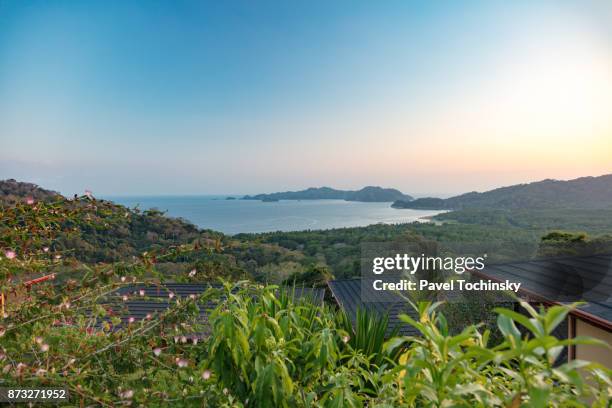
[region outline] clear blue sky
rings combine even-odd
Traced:
[[[568,178],[612,172],[612,2],[606,1],[382,1],[54,1],[0,0],[0,178],[18,178],[69,194],[89,189],[99,194],[164,194],[253,193],[327,185],[342,188],[357,188],[371,184],[396,187],[410,194],[453,193],[545,178]]]

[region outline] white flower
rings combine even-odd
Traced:
[[[47,372],[47,370],[40,368],[36,371],[36,376],[40,377],[44,376]]]
[[[43,338],[39,336],[40,337],[36,337],[35,340],[35,342],[40,345],[41,344],[43,343]]]
[[[134,394],[133,390],[126,390],[122,392],[120,392],[119,396],[123,399],[130,399],[132,398]]]
[[[198,344],[198,339],[197,337],[193,337],[192,340],[193,344],[196,345]]]
[[[162,349],[158,347],[157,347],[153,349],[153,353],[156,357],[157,356],[161,355],[162,351]]]
[[[195,299],[196,297],[196,295],[194,294],[190,294],[189,297],[191,299]]]
[[[208,370],[206,370],[202,373],[202,377],[205,381],[206,380],[210,379],[211,375],[212,374],[210,370],[206,369]]]
[[[40,347],[40,351],[43,352],[43,353],[48,351],[49,349],[49,345],[47,344],[41,344]]]
[[[188,366],[188,360],[180,358],[176,358],[176,363],[179,368],[183,368]]]
[[[350,337],[346,335],[342,337],[343,344],[344,342],[345,344],[349,342],[350,338]]]
[[[128,319],[128,323],[130,323],[130,324],[135,322],[135,318],[133,317],[129,317]]]
[[[180,340],[183,344],[187,343],[187,337],[185,336],[181,336]]]
[[[145,316],[146,320],[150,320],[152,319],[152,315],[149,313],[147,313],[146,318]]]
[[[126,281],[126,277],[125,276],[121,276],[121,282],[125,282]]]
[[[189,275],[188,273],[189,277],[192,277],[196,275],[197,271],[196,269],[192,269],[189,273]]]
[[[139,295],[141,296],[145,296],[145,290],[141,289],[139,291]]]
[[[173,292],[169,292],[168,295],[169,298],[171,299],[175,296]]]
[[[125,301],[123,302],[128,301],[128,297],[127,295],[123,295],[122,298],[122,300]]]
[[[26,200],[26,204],[31,205],[32,205],[36,202],[35,201],[33,197],[27,197]]]
[[[229,390],[227,388],[223,388],[223,393],[224,395],[228,395],[229,394]]]
[[[43,248],[43,252],[47,253],[49,251],[49,247],[43,247],[42,250]]]
[[[16,257],[16,253],[12,250],[6,250],[5,253],[5,257],[8,259],[14,259]]]

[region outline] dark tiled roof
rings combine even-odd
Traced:
[[[216,283],[165,283],[158,286],[152,285],[127,285],[117,290],[117,294],[122,295],[127,295],[131,296],[138,295],[140,290],[144,290],[144,296],[151,298],[168,298],[171,293],[177,297],[181,298],[185,298],[191,295],[199,296],[210,288],[220,289],[222,286]],[[323,302],[325,290],[323,289],[314,288],[295,286],[297,287],[285,287],[281,289],[288,294],[297,298],[307,298],[317,303]]]
[[[183,298],[193,295],[197,296],[203,294],[207,289],[212,288],[220,289],[221,285],[217,284],[201,283],[202,284],[184,283],[163,283],[158,286],[154,285],[133,284],[122,287],[115,292],[120,295],[129,295],[127,296],[139,295],[140,290],[145,290],[145,296],[151,298],[168,298],[170,293],[178,297]]]
[[[401,321],[398,316],[401,314],[406,314],[416,319],[418,314],[408,303],[399,297],[388,298],[386,302],[374,301],[363,301],[361,291],[361,279],[352,279],[348,280],[340,280],[327,282],[333,296],[337,302],[344,310],[355,325],[358,309],[367,309],[375,312],[381,316],[387,314],[389,315],[389,332],[395,328],[399,328],[399,334],[404,335],[418,335],[418,331],[414,328],[406,323]],[[394,296],[391,293],[387,296]]]
[[[472,275],[499,281],[509,280],[522,283],[520,290],[522,294],[552,303],[565,303],[582,300],[589,303],[577,310],[575,314],[588,319],[590,315],[602,325],[612,327],[612,255],[596,255],[592,256],[569,257],[490,265],[480,272],[473,271]]]
[[[123,302],[112,300],[102,304],[108,310],[109,314],[108,318],[102,319],[99,323],[100,326],[104,321],[109,321],[111,317],[115,316],[121,318],[121,324],[118,326],[123,326],[127,324],[129,318],[134,318],[137,322],[148,318],[152,318],[168,310],[172,305],[176,304],[175,301],[166,300],[164,301],[142,300],[130,300]],[[200,323],[207,324],[207,312],[213,309],[215,305],[211,301],[204,305],[200,305],[199,316]]]
[[[106,309],[110,311],[110,316],[99,322],[99,326],[109,320],[112,315],[121,318],[121,325],[127,324],[129,318],[133,318],[138,321],[163,313],[179,299],[188,297],[192,295],[199,296],[212,287],[221,289],[221,285],[204,283],[200,284],[165,283],[158,286],[148,285],[128,285],[119,289],[103,304]],[[306,299],[320,305],[324,297],[324,289],[296,287],[281,288],[290,296],[300,299]],[[200,322],[206,326],[207,320],[207,314],[218,304],[213,299],[203,305],[199,305]],[[127,301],[122,301],[121,296],[128,296]],[[173,299],[169,297],[170,293],[174,294]],[[144,294],[139,294],[142,289]]]

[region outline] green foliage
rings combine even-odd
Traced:
[[[556,366],[552,364],[563,347],[574,344],[599,345],[604,351],[610,345],[591,339],[558,340],[550,334],[572,308],[560,305],[538,312],[525,303],[529,317],[507,309],[498,309],[498,327],[503,341],[495,346],[490,344],[490,331],[480,332],[477,325],[469,325],[457,334],[452,334],[443,315],[438,312],[439,304],[423,302],[416,305],[420,318],[402,317],[405,323],[414,326],[421,334],[416,337],[391,337],[383,343],[388,321],[361,312],[354,329],[346,325],[346,318],[327,307],[295,299],[289,295],[279,295],[276,286],[255,286],[246,282],[226,283],[221,290],[211,289],[199,298],[178,301],[165,313],[153,319],[110,329],[94,325],[95,316],[105,316],[107,312],[98,302],[100,296],[122,283],[114,273],[108,284],[97,287],[78,288],[72,294],[48,285],[17,309],[11,309],[2,326],[0,385],[26,387],[67,387],[74,397],[73,404],[112,405],[126,403],[148,406],[154,405],[264,407],[463,406],[605,407],[611,396],[610,371],[598,364],[576,361]],[[209,314],[208,324],[203,328],[198,320],[198,309],[207,305],[211,299],[221,299]],[[190,333],[207,333],[196,344]]]
[[[400,358],[400,392],[405,403],[410,406],[453,406],[478,407],[501,406],[508,407],[607,406],[611,395],[610,371],[595,363],[575,361],[554,367],[555,360],[565,346],[577,344],[598,344],[603,350],[611,348],[608,344],[594,339],[580,338],[560,340],[552,336],[552,332],[563,320],[572,307],[558,306],[537,312],[528,303],[521,303],[530,314],[529,318],[508,309],[499,308],[497,326],[505,341],[495,346],[489,345],[490,331],[480,333],[477,326],[468,326],[458,335],[450,335],[445,317],[436,311],[440,304],[422,303],[417,306],[420,317],[419,322],[406,315],[401,316],[404,321],[418,329],[423,337],[399,338],[392,339],[387,343],[390,350],[408,344],[407,349]],[[528,332],[524,336],[516,325],[523,325]],[[592,382],[585,382],[584,377],[585,372]]]
[[[373,311],[366,309],[358,309],[356,316],[356,320],[353,325],[349,317],[345,312],[339,312],[336,320],[339,326],[350,335],[343,337],[343,341],[347,342],[355,350],[367,356],[371,364],[379,367],[386,363],[391,363],[396,362],[399,354],[399,349],[389,353],[383,348],[387,338],[396,336],[400,327],[389,327],[389,315],[380,315]]]
[[[144,406],[293,407],[510,407],[607,407],[612,396],[609,370],[595,363],[578,361],[554,365],[563,348],[575,344],[592,344],[609,353],[609,345],[587,338],[560,340],[551,335],[573,306],[557,306],[538,311],[523,303],[528,316],[506,309],[497,309],[496,327],[468,323],[455,312],[448,321],[440,310],[452,311],[452,306],[422,302],[415,304],[419,319],[403,316],[404,323],[416,327],[420,336],[399,338],[389,327],[387,318],[360,311],[354,326],[344,314],[327,306],[297,299],[273,286],[262,286],[237,279],[248,271],[260,272],[266,264],[287,262],[321,265],[323,260],[335,268],[353,270],[360,241],[419,240],[439,237],[504,239],[499,226],[438,225],[378,226],[322,232],[273,234],[232,238],[198,229],[155,212],[142,213],[86,196],[68,200],[51,195],[45,200],[13,203],[0,207],[0,290],[8,296],[5,314],[0,317],[0,386],[37,387],[67,387],[72,395],[71,406]],[[197,299],[171,299],[168,311],[141,321],[120,321],[115,310],[126,310],[113,292],[127,283],[160,284],[174,268],[181,279],[198,281],[223,276],[234,278],[220,290],[211,289]],[[20,281],[53,273],[57,278],[28,289]],[[209,319],[199,318],[203,308]]]
[[[322,288],[326,287],[327,283],[334,278],[327,267],[319,265],[311,265],[307,270],[290,275],[283,283],[288,285],[297,284],[308,287],[317,287]]]

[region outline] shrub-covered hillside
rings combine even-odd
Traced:
[[[505,309],[497,310],[497,325],[493,331],[465,322],[452,326],[441,312],[441,304],[415,303],[416,317],[403,316],[403,322],[417,329],[419,336],[386,338],[387,319],[361,312],[354,327],[337,307],[295,299],[275,286],[260,285],[240,279],[295,277],[305,259],[299,241],[293,250],[270,241],[271,236],[234,238],[196,228],[183,221],[170,219],[155,211],[140,212],[97,199],[90,194],[68,200],[60,196],[48,201],[26,198],[1,204],[0,211],[0,290],[5,299],[0,320],[0,387],[58,387],[68,389],[71,396],[67,406],[296,407],[567,407],[608,406],[612,393],[609,370],[593,362],[558,363],[557,359],[563,348],[576,342],[595,344],[607,353],[610,346],[589,339],[559,340],[550,334],[569,312],[569,307],[554,307],[545,312],[525,306],[528,317]],[[225,285],[193,298],[168,295],[168,299],[149,299],[144,291],[117,295],[116,290],[130,284],[164,285],[164,280],[209,280],[223,275]],[[136,320],[125,305],[145,301],[167,304],[163,311]],[[328,273],[314,267],[301,275],[317,282]],[[54,274],[55,278],[28,288],[23,280]],[[392,237],[383,228],[374,230],[379,238]],[[576,238],[559,234],[547,238],[554,241]],[[367,234],[369,230],[350,229],[343,233]]]
[[[218,276],[278,280],[283,278],[278,270],[287,269],[286,275],[304,268],[298,263],[304,258],[299,252],[264,243],[252,243],[248,245],[217,232],[199,229],[185,220],[168,217],[157,210],[130,209],[109,201],[96,199],[91,193],[78,197],[66,198],[39,188],[31,183],[0,182],[4,191],[14,192],[0,197],[0,250],[14,252],[18,260],[33,250],[46,250],[40,253],[45,257],[61,257],[65,269],[71,260],[87,264],[128,262],[136,258],[145,258],[156,266],[157,271],[169,279],[208,279]],[[203,271],[194,277],[189,277],[187,273],[195,268]]]

